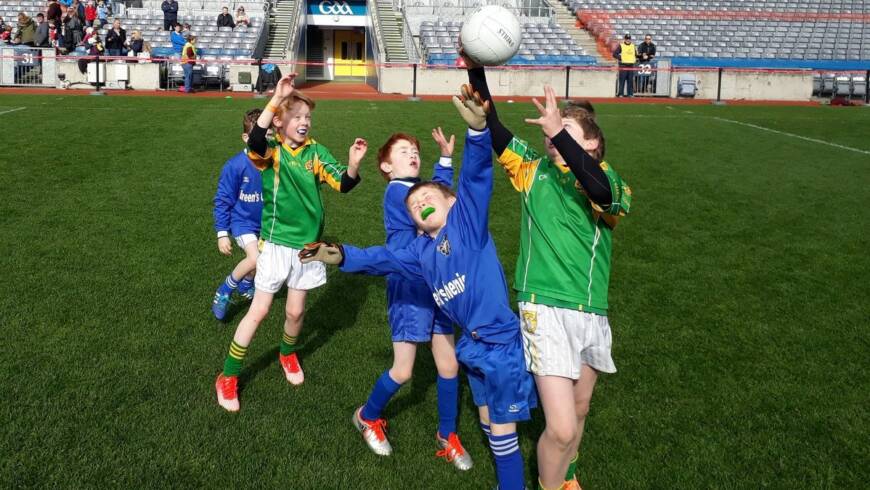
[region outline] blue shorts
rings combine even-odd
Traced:
[[[531,419],[530,410],[537,407],[537,396],[532,376],[526,369],[521,336],[519,330],[515,339],[508,344],[498,344],[475,340],[465,333],[456,344],[457,359],[466,372],[476,407],[487,406],[491,422],[501,424],[527,420]]]
[[[425,284],[402,280],[389,277],[387,286],[388,308],[388,318],[391,329],[391,338],[393,342],[407,342],[422,343],[431,341],[432,334],[440,334],[453,335],[454,331],[452,322],[435,304],[431,294]]]

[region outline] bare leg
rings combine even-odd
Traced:
[[[541,403],[544,411],[546,426],[538,442],[537,451],[538,466],[540,483],[545,488],[558,488],[562,485],[570,461],[573,457],[572,450],[572,444],[577,438],[577,422],[573,404],[574,388],[572,379],[555,376],[535,376],[536,382]]]
[[[300,333],[303,325],[305,302],[307,295],[307,290],[288,289],[285,313],[284,331],[288,336],[297,337]]]
[[[250,343],[256,331],[260,324],[267,315],[271,306],[273,300],[274,294],[265,292],[260,290],[256,290],[252,303],[246,314],[239,324],[234,335],[233,340],[235,343],[243,347],[247,347]]]

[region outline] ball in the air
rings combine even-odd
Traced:
[[[522,30],[518,19],[512,12],[505,8],[497,5],[488,5],[480,8],[465,19],[461,31],[461,41],[464,52],[474,61],[482,65],[491,66],[501,65],[505,63],[516,54],[521,44]]]

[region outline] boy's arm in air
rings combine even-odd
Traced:
[[[349,150],[348,165],[340,164],[324,145],[315,144],[315,157],[313,170],[319,181],[342,193],[346,193],[353,189],[361,181],[358,170],[360,163],[367,150],[367,141],[361,138],[356,138]]]
[[[441,153],[439,160],[435,165],[432,181],[437,182],[452,188],[454,171],[452,164],[452,155],[454,150],[455,140],[455,136],[452,134],[448,140],[444,135],[442,129],[439,127],[432,130],[432,137],[439,146]]]

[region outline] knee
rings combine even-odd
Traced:
[[[436,368],[440,377],[447,379],[455,378],[458,374],[459,368],[458,363],[455,358],[440,359],[436,361]]]
[[[304,316],[304,306],[288,306],[285,311],[287,320],[294,323],[300,323]]]
[[[548,437],[555,445],[564,450],[570,448],[577,436],[577,425],[571,421],[570,423],[566,423],[547,425],[546,430]]]
[[[390,376],[396,383],[400,384],[404,384],[410,380],[412,376],[413,372],[413,367],[398,367],[394,366],[390,371]]]
[[[590,399],[583,399],[575,402],[575,413],[578,421],[584,420],[588,414],[590,409]]]
[[[255,322],[259,325],[268,314],[269,310],[269,307],[264,305],[252,304],[248,311],[247,317],[249,317]]]

